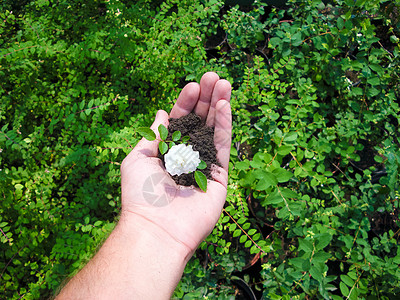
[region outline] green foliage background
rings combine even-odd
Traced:
[[[229,6],[217,0],[122,1],[21,0],[0,2],[0,299],[42,299],[51,296],[66,278],[78,271],[112,229],[120,207],[120,162],[139,140],[134,128],[150,125],[157,109],[169,110],[185,82],[200,79],[204,72],[214,71],[233,84],[234,145],[231,158],[229,193],[226,206],[216,227],[189,263],[175,294],[176,298],[233,299],[236,291],[231,282],[232,275],[244,269],[251,259],[258,258],[259,274],[245,275],[246,281],[266,299],[392,299],[400,294],[399,197],[400,138],[399,133],[399,73],[400,1],[337,0],[333,1],[291,0],[282,8],[255,1],[252,6]]]

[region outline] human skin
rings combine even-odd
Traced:
[[[218,220],[226,198],[228,177],[228,168],[231,140],[232,121],[230,104],[231,86],[228,81],[220,79],[216,73],[208,72],[202,76],[200,83],[189,83],[182,90],[169,115],[163,110],[158,111],[151,129],[157,134],[157,139],[153,141],[142,139],[124,160],[121,167],[121,182],[122,202],[121,215],[116,227],[91,261],[75,276],[67,284],[56,298],[57,300],[68,299],[170,299],[183,273],[184,267],[198,246],[210,233]],[[166,172],[161,160],[157,158],[159,138],[157,129],[160,124],[168,127],[168,118],[179,118],[194,111],[210,126],[215,127],[214,141],[217,151],[217,157],[222,166],[212,166],[212,181],[208,180],[207,191],[203,192],[198,188],[178,186]],[[142,190],[148,179],[155,176],[162,179],[159,184],[155,185],[153,194],[167,196],[168,201],[161,205],[155,205],[147,200]]]

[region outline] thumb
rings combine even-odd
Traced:
[[[158,130],[159,125],[163,125],[166,127],[168,127],[169,122],[168,121],[168,114],[163,110],[158,110],[154,121],[150,128],[155,132],[157,140],[158,139],[160,138]]]
[[[131,155],[136,158],[145,157],[157,157],[158,153],[158,145],[160,141],[160,136],[158,130],[159,125],[162,124],[167,128],[169,123],[168,118],[168,114],[163,110],[159,110],[157,113],[154,121],[150,128],[153,130],[156,135],[156,140],[149,141],[144,138],[142,138],[136,146],[127,157],[128,159]]]

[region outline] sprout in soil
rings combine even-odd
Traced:
[[[168,134],[168,129],[162,124],[157,128],[160,135],[159,152],[160,150],[161,155],[165,155],[164,158],[166,170],[171,176],[194,173],[194,178],[200,189],[206,192],[207,188],[207,179],[203,172],[199,171],[207,167],[206,163],[200,159],[198,151],[194,151],[191,145],[186,145],[191,138],[188,136],[181,136],[181,131],[176,131],[172,133],[172,140],[167,140]],[[156,139],[156,134],[149,128],[141,127],[137,128],[137,132],[147,140],[152,141]]]

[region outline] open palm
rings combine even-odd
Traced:
[[[158,137],[155,141],[149,141],[142,139],[123,162],[121,170],[122,176],[122,212],[140,217],[152,223],[174,239],[194,251],[202,240],[210,233],[218,220],[226,198],[228,175],[228,168],[231,140],[231,111],[229,102],[231,93],[231,84],[225,80],[220,80],[217,74],[210,72],[203,75],[200,84],[190,83],[183,88],[169,116],[165,111],[159,110],[151,127]],[[223,167],[213,166],[212,171],[213,181],[208,181],[207,192],[202,192],[199,188],[178,186],[166,171],[161,160],[157,158],[159,138],[157,129],[160,124],[168,127],[168,118],[178,118],[188,114],[193,111],[205,121],[208,126],[215,127],[214,140],[217,151],[217,158]]]

